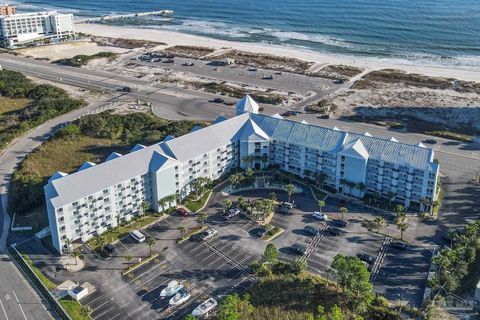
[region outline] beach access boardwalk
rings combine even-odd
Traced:
[[[159,11],[145,12],[128,14],[116,15],[109,15],[100,17],[83,19],[78,20],[77,23],[94,23],[98,22],[115,20],[133,18],[149,16],[157,16],[170,15],[174,13],[174,11],[170,10],[161,10]]]

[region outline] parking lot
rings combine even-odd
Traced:
[[[175,241],[181,237],[180,227],[192,228],[199,225],[198,216],[183,217],[175,213],[142,230],[145,235],[156,240],[152,248],[152,253],[159,253],[157,257],[124,276],[119,272],[129,265],[149,256],[149,247],[145,242],[139,243],[127,235],[115,244],[115,250],[108,259],[99,259],[84,249],[85,269],[74,273],[56,269],[57,258],[40,251],[30,255],[47,275],[59,282],[69,279],[80,282],[89,281],[97,290],[81,302],[92,307],[94,319],[137,319],[141,317],[161,319],[181,319],[198,305],[210,297],[220,299],[231,292],[241,292],[255,281],[249,267],[251,263],[262,258],[267,243],[254,234],[260,225],[241,214],[229,220],[223,219],[224,199],[235,200],[237,196],[225,196],[217,193],[212,196],[208,206],[204,211],[208,213],[207,225],[217,231],[217,235],[203,243],[195,236],[179,245]],[[372,281],[377,292],[394,301],[403,300],[416,305],[420,302],[431,252],[426,248],[411,246],[406,250],[397,250],[390,247],[391,238],[369,231],[364,224],[366,220],[372,220],[376,216],[360,206],[348,204],[350,212],[345,218],[348,222],[341,235],[335,236],[328,232],[328,223],[312,218],[312,212],[318,210],[318,204],[309,192],[293,195],[295,206],[288,214],[275,214],[270,224],[283,228],[284,232],[271,241],[279,250],[280,258],[289,261],[299,258],[307,263],[309,271],[326,277],[334,256],[338,253],[353,256],[362,253],[372,257]],[[179,306],[169,307],[169,298],[160,298],[160,292],[173,280],[182,282],[190,294],[190,299]],[[338,199],[327,199],[327,206],[323,209],[331,218],[340,219]],[[271,190],[255,190],[241,193],[243,197],[250,200],[267,197]],[[305,255],[299,255],[291,251],[293,244],[303,244],[307,249]],[[304,228],[307,224],[321,230],[316,236],[306,234]],[[286,201],[288,196],[280,191],[276,191],[279,201]],[[29,251],[37,248],[38,244],[27,245]]]

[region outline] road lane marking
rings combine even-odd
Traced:
[[[6,318],[6,320],[10,320],[9,319],[5,310],[2,300],[0,298],[0,306],[1,306],[3,311]]]
[[[23,315],[25,320],[27,320],[27,318],[23,309],[14,290],[12,290],[18,305]]]

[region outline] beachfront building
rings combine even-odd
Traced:
[[[0,15],[0,40],[3,47],[10,48],[14,48],[24,46],[31,43],[41,41],[57,41],[75,36],[74,18],[72,14],[64,14],[53,11],[49,12],[22,13],[18,14],[12,9],[5,9],[5,12],[10,14]]]
[[[76,172],[69,174],[58,172],[51,177],[44,189],[53,244],[62,253],[69,241],[79,240],[84,241],[140,214],[148,207],[158,211],[161,206],[174,206],[176,200],[186,197],[191,191],[191,184],[196,178],[207,177],[214,180],[236,168],[253,168],[259,170],[275,167],[302,177],[321,180],[322,185],[346,195],[359,198],[368,193],[373,194],[402,203],[406,206],[424,206],[427,201],[435,199],[439,165],[434,159],[434,151],[422,145],[405,144],[393,139],[379,139],[366,134],[350,133],[284,119],[280,115],[269,116],[258,114],[258,105],[249,97],[245,97],[236,104],[237,116],[227,119],[220,117],[210,126],[204,128],[194,127],[191,133],[176,138],[169,136],[162,141],[150,146],[137,145],[127,154],[112,153],[102,164],[85,163]]]
[[[4,5],[0,6],[0,15],[11,15],[16,14],[16,8],[15,6],[7,5]]]

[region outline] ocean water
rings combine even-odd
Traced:
[[[253,42],[265,42],[307,48],[326,53],[395,59],[399,61],[447,65],[469,68],[480,68],[480,0],[227,0],[144,0],[140,1],[122,0],[31,0],[5,1],[17,5],[20,11],[31,11],[41,9],[55,9],[66,12],[71,12],[78,16],[92,17],[111,14],[153,11],[168,9],[176,12],[170,17],[153,17],[123,21],[120,23],[150,28],[158,28],[231,40]]]

